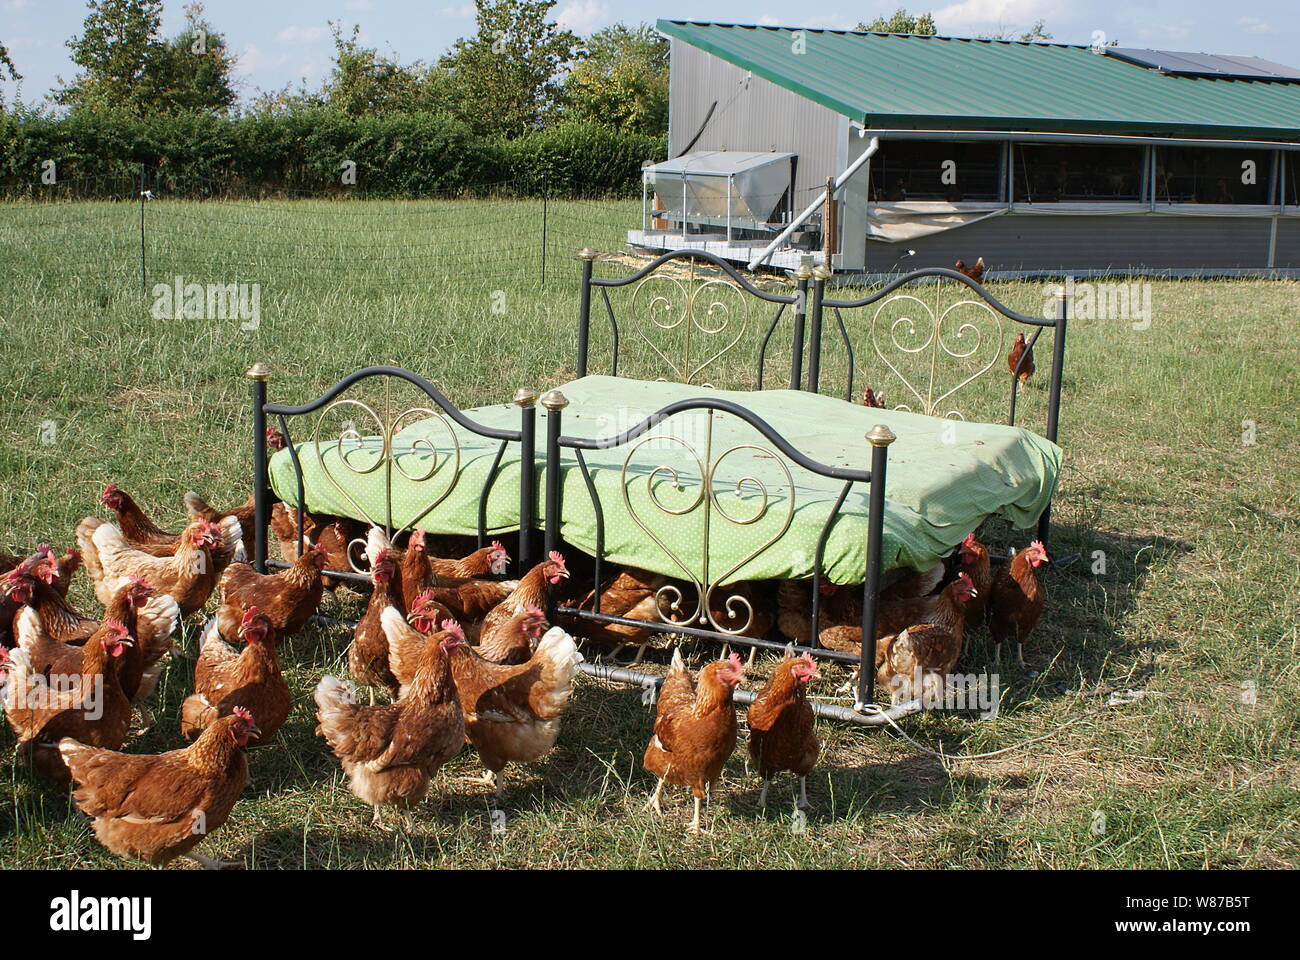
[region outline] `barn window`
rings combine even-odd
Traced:
[[[871,196],[874,201],[966,201],[987,202],[1000,200],[1002,144],[994,142],[944,142],[900,140],[882,142],[880,149],[871,162]]]
[[[1140,201],[1143,196],[1144,147],[1098,146],[1071,143],[1057,144],[1018,143],[1013,145],[1014,161],[1014,196],[1016,201],[1038,203],[1103,201]]]
[[[1300,153],[1288,151],[1282,154],[1284,169],[1283,202],[1286,206],[1293,207],[1300,206]]]
[[[1270,202],[1273,153],[1269,150],[1243,150],[1212,148],[1161,147],[1156,150],[1156,203],[1245,204],[1266,204]]]

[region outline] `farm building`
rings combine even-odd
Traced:
[[[700,246],[737,262],[785,267],[829,257],[836,269],[882,274],[983,257],[996,274],[1143,272],[1174,275],[1258,274],[1300,277],[1300,70],[1258,59],[1150,50],[659,20],[658,29],[671,40],[669,161],[646,168],[642,228],[629,231],[629,243],[650,249]]]

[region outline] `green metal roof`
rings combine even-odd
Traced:
[[[873,128],[1013,130],[1232,139],[1300,140],[1300,83],[1166,75],[1077,45],[955,38],[658,20],[658,30]],[[796,54],[793,32],[802,29],[805,51]]]

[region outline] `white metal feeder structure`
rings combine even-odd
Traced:
[[[630,243],[660,248],[672,237],[693,247],[725,246],[728,250],[762,248],[790,222],[796,157],[794,153],[731,151],[699,151],[642,168],[643,210],[641,232],[631,231]],[[651,209],[651,198],[656,196],[661,206]],[[652,221],[665,223],[663,227],[652,226]]]

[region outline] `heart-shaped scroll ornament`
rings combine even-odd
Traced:
[[[937,284],[935,302],[932,306],[913,294],[896,294],[881,302],[872,317],[871,340],[876,354],[901,383],[915,401],[896,404],[895,409],[959,419],[966,419],[957,408],[943,409],[951,397],[994,367],[1002,353],[1005,342],[1003,317],[980,299],[961,299],[940,310]]]
[[[631,305],[638,335],[667,366],[667,377],[660,378],[682,383],[697,383],[703,373],[737,345],[743,337],[749,321],[748,300],[738,287],[720,278],[697,283],[685,282],[669,274],[654,273],[637,282]]]

